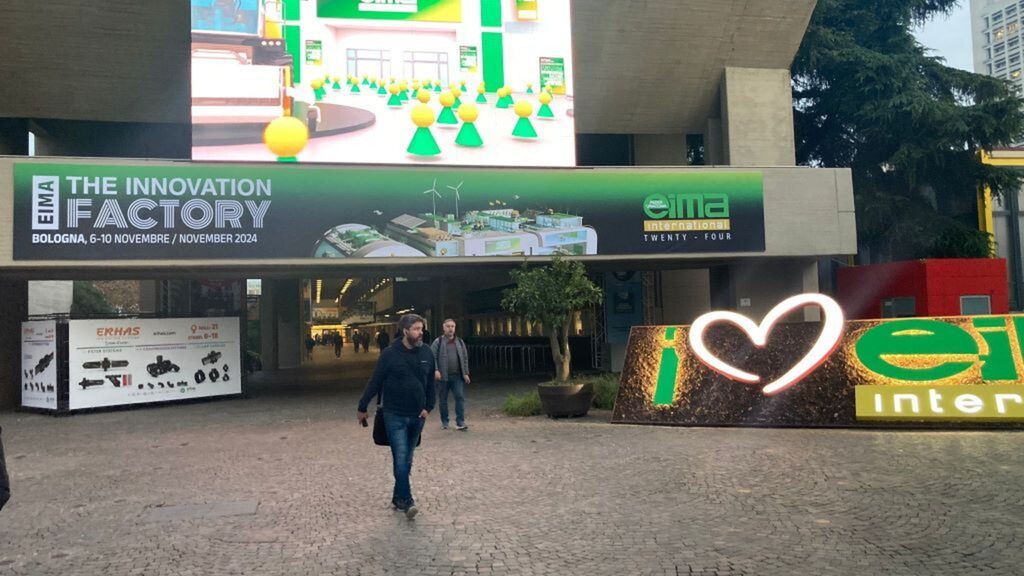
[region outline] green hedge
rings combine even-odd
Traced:
[[[525,394],[513,394],[507,397],[503,409],[504,413],[510,416],[517,416],[521,417],[536,416],[542,414],[542,407],[538,392],[535,389]]]

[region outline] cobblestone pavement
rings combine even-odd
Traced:
[[[476,382],[468,388],[470,432],[441,431],[433,418],[415,458],[413,485],[422,513],[413,522],[390,510],[390,452],[372,445],[368,432],[353,419],[359,383],[365,380],[373,353],[336,364],[326,351],[318,351],[326,365],[274,376],[254,385],[251,398],[58,418],[29,414],[1,413],[14,499],[0,515],[0,574],[108,575],[533,574],[1024,574],[1024,436],[1018,433],[950,433],[705,429],[611,426],[604,411],[576,421],[504,418],[496,409],[507,392],[529,389],[527,383]]]

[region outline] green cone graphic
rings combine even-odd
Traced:
[[[370,84],[367,78],[364,77],[362,81],[362,85],[366,86],[370,85]]]
[[[404,102],[410,100],[408,91],[400,91],[399,96],[400,100]]]
[[[460,89],[463,93],[467,92],[467,89],[465,83],[463,83],[460,85]]]
[[[502,97],[497,101],[496,108],[502,109],[506,109],[511,107],[511,101],[512,101],[511,97]]]
[[[353,83],[351,86],[350,93],[361,93],[361,90],[358,83]]]
[[[334,81],[332,87],[335,91],[341,90],[341,86],[339,81]]]
[[[425,127],[419,127],[415,132],[413,137],[407,150],[408,153],[420,156],[437,156],[441,151],[429,128]]]
[[[388,107],[402,107],[402,100],[398,94],[392,94],[387,103]]]
[[[451,107],[444,107],[442,111],[439,115],[437,120],[438,124],[453,125],[458,125],[458,120],[456,116]]]
[[[476,99],[476,102],[482,104],[487,104],[488,102],[486,97],[484,93],[480,93]]]
[[[434,87],[434,92],[437,93],[441,93],[442,91],[441,85],[439,84],[435,86]]]
[[[454,102],[452,108],[456,110],[462,106],[462,102],[460,98],[457,97]]]
[[[286,163],[294,163],[298,162],[297,157],[293,156],[289,156],[291,157],[279,157],[277,158],[277,162]]]
[[[534,91],[532,87],[533,86],[529,87],[528,88],[526,92],[528,94],[534,94]]]
[[[383,84],[381,84],[378,89],[377,93],[379,94],[377,95],[386,95],[389,93],[388,92]]]
[[[483,141],[474,123],[470,122],[464,123],[457,136],[455,143],[460,146],[467,147],[479,147],[483,145]]]
[[[321,88],[319,88],[314,91],[315,99],[318,101],[322,100],[325,97],[326,93],[325,89]]]
[[[550,105],[546,104],[542,104],[539,109],[538,114],[538,118],[554,118],[555,116],[552,109],[551,109]]]
[[[373,89],[377,89],[378,87],[378,86],[375,80],[370,84],[370,88]]]
[[[513,136],[523,138],[537,138],[538,135],[532,123],[529,118],[520,118],[515,127],[512,134]]]

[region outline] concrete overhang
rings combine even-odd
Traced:
[[[725,67],[789,69],[801,42],[816,4],[813,0],[576,0],[573,4],[575,110],[578,133],[657,134],[703,132],[708,118],[717,117],[720,81]]]

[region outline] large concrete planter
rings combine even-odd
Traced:
[[[538,390],[544,413],[551,418],[581,417],[587,415],[593,400],[594,392],[592,383],[560,386],[544,385],[539,385]]]

